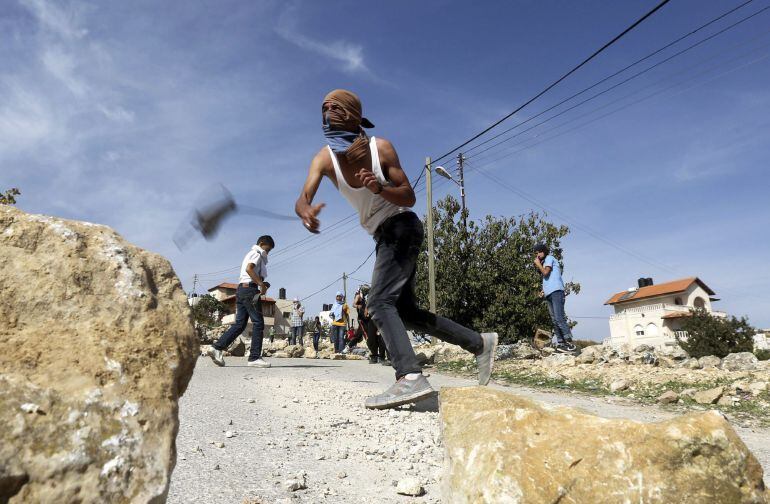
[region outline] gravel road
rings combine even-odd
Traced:
[[[269,359],[274,366],[269,369],[247,368],[245,358],[229,357],[225,368],[218,368],[207,358],[200,358],[187,392],[180,402],[180,430],[177,438],[178,460],[171,482],[168,503],[202,503],[358,503],[439,502],[439,481],[443,449],[439,435],[438,404],[433,400],[391,411],[370,411],[363,408],[363,398],[386,388],[394,378],[392,369],[362,361],[341,361],[301,359]],[[618,398],[592,398],[577,394],[542,392],[519,387],[498,387],[544,402],[578,407],[607,418],[623,417],[643,421],[656,421],[676,416],[677,412],[656,407],[640,406]],[[767,476],[770,465],[770,430],[733,425],[760,462]],[[396,482],[415,478],[425,489],[423,497],[411,497],[397,494]],[[435,388],[474,385],[471,380],[434,374],[429,379]],[[307,488],[291,491],[286,486],[303,481]]]

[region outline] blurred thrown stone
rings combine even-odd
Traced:
[[[739,353],[732,353],[723,358],[721,364],[721,369],[731,371],[740,371],[755,370],[758,362],[757,356],[750,352],[741,352]]]
[[[504,392],[483,387],[442,388],[440,411],[446,451],[444,466],[444,495],[451,496],[451,503],[503,502],[598,502],[597,496],[617,496],[607,502],[658,502],[662,503],[733,502],[763,502],[766,497],[761,466],[723,417],[715,412],[692,414],[661,422],[648,424],[622,419],[603,419],[572,408],[547,406]]]
[[[424,488],[419,480],[413,477],[407,477],[399,480],[396,486],[396,491],[398,494],[410,496],[422,496],[425,492]]]
[[[170,476],[176,461],[175,436],[178,429],[177,401],[188,385],[198,351],[198,339],[193,328],[186,296],[168,260],[133,246],[108,227],[25,213],[11,206],[0,205],[0,300],[0,341],[5,350],[0,357],[0,502],[163,502],[167,494]]]
[[[693,394],[693,398],[697,403],[702,404],[712,404],[717,402],[724,392],[724,388],[720,386],[710,389],[697,392]]]

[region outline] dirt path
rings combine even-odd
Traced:
[[[180,430],[177,440],[179,456],[169,494],[169,503],[240,503],[244,502],[373,503],[407,502],[417,499],[397,494],[395,482],[410,477],[418,479],[427,491],[420,502],[439,502],[440,469],[443,452],[439,435],[437,404],[435,400],[398,411],[368,411],[363,408],[363,397],[384,389],[393,379],[392,369],[362,361],[341,361],[298,359],[270,359],[274,368],[264,370],[246,367],[244,358],[228,358],[228,367],[218,368],[203,357],[198,363],[190,387],[180,403]],[[543,402],[579,407],[608,418],[624,417],[644,421],[662,420],[679,414],[662,408],[635,405],[614,398],[591,398],[575,394],[542,392],[516,387],[500,387]],[[770,468],[770,430],[737,426],[736,429],[763,466],[766,476]],[[470,380],[434,374],[430,379],[434,387],[473,385]],[[289,491],[284,486],[301,471],[306,474],[307,489]]]

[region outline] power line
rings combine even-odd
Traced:
[[[652,9],[594,52],[592,54],[537,94],[508,114],[469,139],[442,155],[432,160],[434,162],[439,162],[470,143],[487,133],[520,111],[550,90],[586,64],[623,37],[668,3],[671,0],[663,0]]]
[[[617,71],[603,78],[591,85],[572,95],[567,98],[520,123],[465,150],[464,153],[468,154],[486,144],[522,125],[552,110],[620,74],[685,39],[693,35],[738,10],[753,2],[753,0],[748,0],[742,4],[729,10],[717,17],[683,35]]]
[[[343,278],[344,277],[340,276],[335,279],[331,282],[320,289],[305,297],[301,298],[301,301],[304,301],[322,292],[330,287]],[[370,253],[362,263],[350,273],[353,274],[366,264],[372,256],[375,253],[376,249]]]
[[[569,129],[525,146],[517,150],[489,159],[485,157],[481,159],[475,159],[474,162],[485,161],[481,166],[489,166],[503,159],[535,147],[543,143],[583,128],[604,118],[653,98],[677,87],[692,81],[726,64],[743,58],[759,49],[766,48],[766,44],[726,62],[722,62],[707,69],[685,80],[677,82],[669,86],[646,95]],[[589,112],[570,119],[537,134],[533,137],[525,139],[521,142],[511,145],[509,149],[518,146],[523,145],[527,142],[533,140],[542,135],[559,129],[569,124],[582,119],[633,96],[644,90],[656,86],[653,84],[611,101]],[[711,80],[732,72],[743,67],[756,63],[768,56],[764,55],[754,60],[716,75]],[[529,128],[521,133],[529,131],[557,117],[553,116]],[[690,88],[704,83],[700,82],[682,89],[672,95],[678,94]],[[695,66],[700,66],[703,62]]]
[[[734,28],[746,21],[770,9],[770,5],[744,18],[701,40],[696,42],[674,54],[587,98],[565,109],[534,126],[494,144],[468,157],[468,159],[474,158],[532,129],[587,103],[607,93],[676,58],[684,54],[706,42]],[[551,107],[521,122],[490,139],[475,146],[471,150],[479,147],[487,142],[515,129],[520,126],[527,123],[536,118],[594,87],[608,79],[605,78]]]

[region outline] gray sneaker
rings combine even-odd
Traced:
[[[495,354],[495,352],[498,342],[498,333],[482,333],[481,335],[483,342],[483,349],[481,353],[476,356],[479,384],[483,386],[487,385],[489,382],[491,377]]]
[[[224,367],[225,363],[223,356],[223,352],[217,349],[212,346],[207,353],[207,354],[217,366]]]
[[[393,408],[404,404],[418,402],[433,396],[436,394],[427,380],[422,374],[415,380],[409,380],[404,377],[400,379],[381,394],[369,397],[365,401],[365,407],[368,409],[384,409]]]

